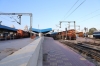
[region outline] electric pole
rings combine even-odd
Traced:
[[[2,22],[3,21],[0,21],[0,26]]]
[[[76,32],[76,25],[74,20],[74,24],[75,34]]]
[[[87,28],[86,27],[84,28],[85,32],[85,39],[86,37],[86,32]]]

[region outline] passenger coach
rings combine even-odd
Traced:
[[[95,31],[97,32],[93,32],[93,37],[96,38],[100,38],[100,31]]]

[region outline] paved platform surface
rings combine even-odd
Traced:
[[[9,55],[10,55],[14,52],[22,48],[27,45],[33,41],[33,39],[28,38],[24,38],[22,39],[18,39],[12,40],[0,41],[0,60],[8,56]]]
[[[48,60],[43,62],[43,66],[95,66],[95,65],[84,58],[70,49],[66,46],[65,46],[57,41],[53,40],[52,38],[46,37],[45,38],[43,44],[43,53],[48,53],[47,59]]]

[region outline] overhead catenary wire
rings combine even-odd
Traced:
[[[0,16],[1,18],[7,20],[5,21],[10,21],[10,20]],[[12,17],[11,20],[13,18],[15,20],[11,22],[19,22],[14,18]]]
[[[11,17],[7,15],[10,19],[14,19],[15,20],[11,22],[18,22],[12,15]],[[4,18],[0,16],[1,18],[6,19]],[[11,20],[5,19],[9,21]],[[0,10],[1,13],[5,13],[3,12],[1,12]]]
[[[0,11],[0,13],[5,13],[1,11]],[[7,15],[10,19],[11,17]]]
[[[9,21],[11,21],[5,18],[0,16],[1,18],[6,20]]]
[[[84,20],[80,22],[86,21],[92,18],[99,16],[100,14],[98,14],[96,15],[91,17],[85,20]]]
[[[65,19],[67,18],[79,8],[86,0],[85,0],[82,2],[70,13]]]
[[[65,15],[64,17],[65,19],[65,17],[72,9],[77,3],[79,0],[77,0],[74,4],[68,11]]]
[[[86,15],[79,18],[78,20],[82,18],[86,17],[100,10],[100,9],[98,9]]]
[[[0,16],[2,18],[6,20],[11,21],[5,18]],[[4,13],[2,12],[0,11],[0,13]]]

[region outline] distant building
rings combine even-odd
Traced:
[[[24,31],[28,31],[28,27],[27,24],[24,28]]]
[[[12,24],[11,28],[15,28],[14,24],[13,26]]]

